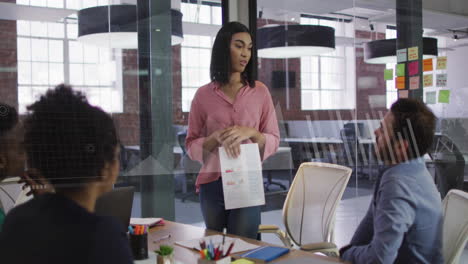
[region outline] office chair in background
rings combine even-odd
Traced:
[[[450,189],[463,189],[464,179],[465,160],[462,154],[454,142],[450,138],[445,135],[435,135],[432,146],[428,152],[429,155],[433,161],[435,172],[435,183],[443,199]]]
[[[188,197],[192,196],[196,196],[195,187],[196,178],[198,173],[201,168],[201,164],[199,162],[191,160],[186,152],[185,141],[187,134],[186,130],[178,133],[177,136],[178,142],[182,150],[181,164],[183,168],[186,180],[186,186],[193,185],[193,190],[186,192],[181,199],[183,203]]]

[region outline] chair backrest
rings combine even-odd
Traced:
[[[464,249],[468,238],[468,193],[460,190],[450,190],[446,196],[443,203],[444,213],[443,236],[443,253],[446,264],[459,263],[460,256]]]
[[[335,214],[337,206],[342,197],[345,188],[353,170],[347,167],[328,163],[311,162],[301,163],[294,179],[287,196],[283,208],[283,220],[288,234],[296,245],[301,245],[310,243],[325,242],[333,242],[333,234]]]
[[[201,164],[199,162],[191,160],[190,158],[186,152],[186,147],[185,142],[187,134],[187,132],[186,131],[182,131],[177,134],[177,136],[178,142],[182,150],[183,154],[181,160],[181,164],[183,168],[185,173],[188,173],[197,174],[201,168]]]
[[[186,154],[185,142],[187,134],[187,132],[186,131],[182,131],[177,134],[177,137],[179,145],[181,148],[184,155]]]
[[[464,157],[454,142],[450,138],[445,135],[435,135],[432,145],[428,152],[431,157],[434,161],[435,168],[436,174],[440,174],[438,176],[443,178],[444,182],[439,184],[443,184],[442,189],[439,185],[439,191],[441,192],[441,196],[444,198],[449,189],[463,189],[465,161]]]

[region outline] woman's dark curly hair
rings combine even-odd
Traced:
[[[114,162],[116,158],[115,152],[118,145],[118,139],[113,121],[109,115],[99,108],[90,105],[82,93],[73,91],[71,87],[62,84],[49,91],[36,102],[26,108],[30,111],[25,121],[25,145],[27,156],[28,167],[38,169],[42,175],[53,185],[56,191],[66,188],[79,189],[86,183],[100,178],[102,170],[107,162]]]
[[[238,22],[229,22],[220,29],[217,34],[213,45],[210,68],[210,79],[221,84],[228,84],[232,66],[231,67],[230,46],[233,34],[245,32],[251,35],[251,34],[248,28],[244,25]],[[242,74],[243,81],[251,87],[255,87],[254,71],[254,67],[256,67],[252,59],[254,56],[255,49],[253,44],[252,51],[252,56]]]
[[[7,143],[8,142],[4,142],[4,138],[8,132],[12,130],[16,125],[18,122],[18,114],[15,108],[9,105],[0,102],[0,151],[5,151],[4,147]]]

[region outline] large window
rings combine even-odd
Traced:
[[[120,65],[116,59],[120,57],[120,51],[107,48],[99,48],[82,44],[76,41],[77,34],[76,14],[62,22],[54,23],[17,20],[18,74],[18,96],[20,113],[25,113],[27,105],[33,102],[48,89],[62,83],[72,84],[75,89],[79,90],[86,94],[90,103],[100,106],[103,110],[110,112],[122,112],[123,108],[121,82],[117,82],[117,71]],[[47,7],[64,7],[70,9],[76,9],[105,4],[109,1],[66,1],[62,0],[56,1],[18,1],[18,4],[31,5]]]
[[[191,102],[198,88],[210,82],[209,74],[209,70],[211,58],[211,49],[217,29],[212,31],[202,31],[207,33],[203,35],[201,29],[199,32],[188,32],[184,34],[184,40],[182,44],[181,53],[182,95],[182,111],[186,112],[190,111]],[[192,27],[195,31],[204,24],[208,24],[217,26],[222,24],[222,14],[220,5],[215,3],[192,4],[190,3],[181,3],[181,10],[183,14],[183,21],[189,23],[197,24],[199,27]]]
[[[191,35],[185,34],[183,43],[182,44],[181,54],[182,92],[182,110],[187,113],[190,109],[191,102],[198,88],[203,85],[208,83],[210,81],[209,72],[211,53],[211,49],[213,38],[209,36]]]
[[[349,74],[354,72],[354,47],[341,45],[341,47],[338,43],[334,52],[318,56],[313,56],[301,57],[301,110],[349,109],[355,108],[355,89],[354,74]],[[339,21],[309,17],[301,17],[301,24],[329,26],[335,28],[335,36],[340,36],[343,38],[347,38],[349,34],[353,32],[352,24]]]

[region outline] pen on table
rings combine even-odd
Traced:
[[[234,245],[234,242],[236,241],[232,241],[229,247],[227,252],[226,252],[225,256],[228,256],[230,253]]]
[[[201,240],[199,241],[200,249],[202,249],[202,250],[206,248],[206,244],[204,240]]]
[[[224,247],[225,242],[226,230],[226,228],[223,228],[223,235],[222,244]]]
[[[157,239],[158,240],[154,240],[153,243],[157,243],[165,239],[167,239],[171,237],[171,235],[169,234],[167,235],[166,235]]]

